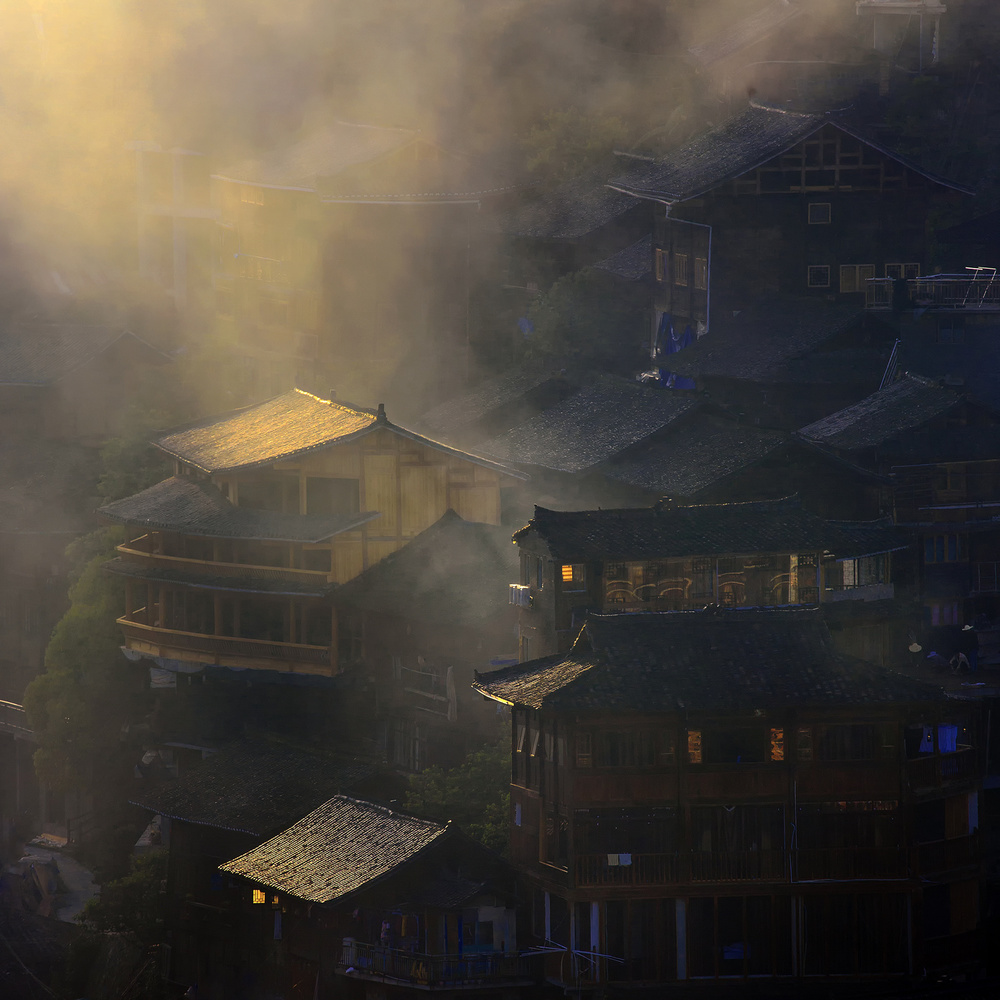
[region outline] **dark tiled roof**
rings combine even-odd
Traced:
[[[694,396],[641,385],[613,376],[599,376],[566,400],[499,436],[478,446],[480,450],[501,460],[526,465],[534,465],[565,472],[579,472],[608,459],[666,427],[699,402]]]
[[[163,451],[205,472],[218,473],[268,464],[297,455],[357,439],[377,429],[384,429],[439,451],[521,478],[520,474],[482,457],[457,450],[388,422],[383,412],[323,399],[299,389],[293,389],[268,401],[218,416],[205,419],[167,433],[155,442]]]
[[[774,369],[770,376],[774,383],[809,385],[867,385],[870,390],[879,385],[886,369],[892,349],[890,343],[881,347],[844,349],[818,352],[784,361]]]
[[[9,326],[0,333],[0,384],[19,385],[46,385],[60,379],[122,340],[132,341],[146,351],[151,360],[166,361],[166,357],[128,331],[103,326],[76,324],[49,324],[38,323]]]
[[[752,14],[726,26],[706,41],[689,48],[688,53],[699,66],[705,68],[765,38],[773,32],[802,13],[802,7],[787,0],[772,0]]]
[[[230,575],[209,575],[178,569],[155,566],[137,560],[118,557],[103,564],[105,570],[128,578],[183,585],[187,588],[283,596],[305,596],[324,597],[327,587],[325,575],[318,575],[319,582],[312,583],[300,580],[271,578],[246,569],[235,571]]]
[[[390,810],[382,806],[337,795],[288,828],[255,849],[221,866],[221,870],[311,902],[328,903],[387,875],[413,859],[449,831],[444,826]]]
[[[133,804],[173,819],[262,837],[271,835],[297,820],[334,794],[350,790],[376,773],[376,764],[363,758],[308,750],[269,740],[244,740],[207,758],[196,769],[140,795]]]
[[[900,434],[917,428],[954,407],[959,401],[959,396],[953,391],[927,379],[911,375],[905,375],[900,379],[853,405],[805,426],[797,433],[805,440],[847,452],[858,451],[878,446]]]
[[[847,303],[829,303],[823,300],[773,297],[752,308],[740,311],[736,316],[721,310],[714,310],[710,332],[688,348],[660,360],[661,366],[689,377],[718,377],[752,381],[778,381],[787,376],[789,361],[815,349],[854,323],[862,315],[857,307]]]
[[[335,121],[312,133],[301,141],[283,146],[259,158],[251,159],[221,170],[216,176],[222,179],[263,186],[309,190],[315,190],[319,178],[330,176],[358,165],[370,162],[413,141],[416,133],[406,129],[388,128]]]
[[[796,498],[738,503],[674,507],[662,502],[652,507],[560,512],[536,506],[533,519],[513,535],[516,542],[534,534],[544,541],[555,558],[570,560],[628,560],[767,552],[828,551],[840,558],[905,547],[908,543],[906,536],[882,522],[829,522],[803,509]]]
[[[404,546],[333,592],[334,600],[361,609],[445,625],[477,626],[494,620],[508,608],[507,587],[517,574],[518,558],[507,528],[465,521],[450,509],[443,517]]]
[[[602,470],[605,475],[615,480],[665,496],[691,498],[726,478],[758,462],[787,442],[788,435],[726,420],[701,417],[686,422],[671,432],[666,439],[642,445],[635,453],[614,459]]]
[[[436,438],[451,440],[470,433],[470,429],[494,411],[523,399],[529,393],[551,379],[560,377],[560,364],[544,357],[528,360],[497,375],[483,380],[467,392],[435,407],[421,416],[414,424],[417,432]]]
[[[606,187],[608,172],[596,173],[592,171],[548,191],[527,193],[516,209],[498,219],[498,227],[505,235],[532,239],[569,240],[579,239],[617,220],[639,205],[637,198]]]
[[[99,514],[112,521],[193,535],[295,542],[319,542],[345,531],[351,530],[379,516],[378,512],[337,515],[302,515],[236,507],[210,482],[183,477],[171,477],[137,494],[105,505],[98,510]]]
[[[819,609],[710,611],[590,616],[570,652],[481,675],[475,687],[486,695],[508,703],[567,711],[627,711],[631,712],[743,710],[765,708],[850,705],[926,701],[943,697],[940,689],[837,653]]]
[[[598,270],[603,270],[629,281],[639,281],[650,276],[652,271],[652,236],[648,235],[594,265]]]
[[[616,189],[640,197],[648,197],[669,202],[683,201],[700,195],[761,166],[818,130],[828,122],[934,182],[958,190],[967,191],[946,179],[930,173],[906,158],[882,145],[847,121],[824,114],[801,113],[751,103],[747,108],[662,159],[633,157],[624,161],[627,165],[625,171],[609,183]]]

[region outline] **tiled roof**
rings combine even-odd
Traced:
[[[371,803],[336,795],[288,828],[253,850],[221,866],[221,870],[311,902],[328,903],[387,875],[413,859],[448,832],[446,827],[426,821]]]
[[[481,443],[477,449],[501,460],[526,465],[534,465],[565,472],[579,472],[608,459],[666,427],[699,402],[694,396],[646,386],[606,374],[597,378],[564,401],[490,441]]]
[[[828,122],[934,182],[961,191],[967,190],[946,179],[930,173],[906,158],[880,144],[845,120],[827,115],[802,113],[752,103],[742,111],[663,158],[628,157],[624,159],[625,170],[609,182],[615,189],[640,197],[675,202],[696,197],[761,166],[818,130]]]
[[[442,518],[405,545],[333,592],[334,602],[362,609],[445,625],[481,625],[494,620],[508,608],[508,584],[516,577],[518,558],[507,528],[465,521],[450,509]]]
[[[629,281],[639,281],[650,276],[652,271],[652,238],[650,234],[594,265],[596,269],[603,270]]]
[[[806,385],[846,385],[865,386],[869,389],[874,389],[879,385],[885,372],[892,350],[891,343],[879,347],[853,348],[820,351],[785,361],[775,368],[770,376],[774,383]]]
[[[802,7],[787,0],[772,0],[748,16],[729,24],[706,41],[689,48],[688,53],[699,66],[705,68],[765,38],[775,30],[801,14]]]
[[[665,496],[691,498],[726,478],[754,464],[778,449],[788,441],[788,435],[726,420],[703,416],[687,422],[670,433],[665,439],[641,445],[635,452],[612,460],[602,471],[609,478]]]
[[[433,438],[453,440],[476,433],[472,428],[493,412],[522,400],[532,391],[550,380],[561,377],[559,363],[546,358],[534,358],[521,363],[499,374],[483,380],[468,391],[433,408],[422,415],[415,423],[416,430]]]
[[[533,534],[543,540],[555,558],[570,560],[632,560],[711,555],[824,550],[842,558],[905,547],[908,543],[906,536],[882,522],[829,522],[803,509],[796,498],[738,503],[672,507],[667,501],[650,507],[559,512],[536,506],[533,519],[513,535],[517,543]]]
[[[354,440],[378,429],[386,429],[421,444],[519,478],[525,478],[517,472],[477,455],[470,454],[421,436],[389,422],[381,409],[377,411],[323,399],[299,389],[293,389],[268,401],[197,422],[167,433],[155,442],[163,451],[205,472],[217,473],[264,465],[329,446]]]
[[[334,121],[313,132],[301,141],[283,146],[259,158],[251,159],[224,169],[215,175],[222,179],[269,187],[315,190],[319,178],[330,176],[354,166],[372,161],[413,141],[417,134],[407,129],[387,128]]]
[[[527,192],[515,209],[499,218],[497,224],[501,232],[508,236],[533,239],[566,240],[579,239],[619,219],[641,203],[635,198],[607,187],[608,171],[600,172],[590,171],[548,191]]]
[[[206,472],[218,472],[245,467],[265,464],[361,435],[372,428],[378,418],[374,411],[323,399],[298,389],[293,389],[268,401],[195,423],[168,433],[154,442],[165,452]]]
[[[128,331],[98,325],[33,323],[9,326],[0,332],[0,384],[17,385],[46,385],[62,378],[121,340],[127,339],[141,346],[153,360],[166,361],[166,357]]]
[[[953,391],[930,380],[911,375],[905,375],[898,380],[855,404],[803,427],[798,433],[805,440],[846,452],[857,451],[878,446],[892,439],[902,432],[911,431],[953,408],[959,401],[959,396]]]
[[[376,512],[335,515],[303,515],[236,507],[210,482],[174,476],[132,496],[104,505],[97,511],[111,521],[192,535],[297,542],[320,542],[342,532],[357,528],[380,515]]]
[[[848,303],[829,303],[823,300],[773,297],[752,308],[740,311],[736,316],[721,310],[714,310],[710,332],[686,349],[660,360],[662,366],[688,377],[718,377],[752,381],[781,381],[789,376],[789,361],[815,349],[854,323],[862,314],[857,307]]]
[[[172,819],[264,837],[271,835],[297,820],[336,793],[348,791],[374,776],[377,769],[373,762],[364,758],[304,749],[275,741],[247,739],[221,750],[178,779],[166,782],[140,795],[131,803]]]
[[[507,703],[565,711],[636,712],[742,710],[765,708],[850,705],[928,701],[943,697],[940,689],[837,653],[819,609],[714,610],[590,616],[569,653],[482,674],[474,687],[489,696]]]

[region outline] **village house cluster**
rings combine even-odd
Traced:
[[[781,56],[784,34],[805,5],[781,0],[686,54],[719,74],[725,116],[671,148],[617,154],[613,165],[529,192],[412,131],[335,122],[272,154],[216,171],[200,154],[136,143],[139,272],[188,315],[203,318],[218,350],[221,412],[161,431],[150,444],[171,468],[163,481],[95,505],[92,446],[125,427],[140,384],[127,372],[157,371],[177,356],[129,332],[80,325],[6,331],[0,341],[0,410],[38,436],[38,448],[9,447],[0,575],[0,750],[4,821],[35,811],[40,827],[79,843],[97,823],[84,793],[61,796],[33,783],[23,690],[42,667],[46,638],[66,606],[64,544],[85,529],[91,509],[123,539],[102,570],[120,584],[121,681],[151,694],[153,709],[121,734],[136,756],[130,802],[148,824],[135,850],[167,852],[161,976],[206,998],[329,997],[624,995],[755,979],[829,985],[979,974],[996,887],[989,877],[1000,647],[1000,310],[995,224],[974,217],[970,188],[903,152],[841,93],[865,84],[887,93],[898,61],[918,73],[940,57],[942,4],[858,2],[874,58],[864,67],[806,72]],[[460,766],[498,736],[510,744],[506,858],[445,817],[430,819],[405,804],[411,775]],[[559,277],[580,272],[639,321],[606,333],[633,372],[601,368],[583,349],[557,355],[535,348],[530,303]],[[502,366],[475,380],[470,291],[504,257],[492,277],[514,321]],[[406,278],[386,297],[385,274]]]

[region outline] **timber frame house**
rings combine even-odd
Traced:
[[[294,390],[266,402],[180,428],[159,437],[155,445],[174,459],[176,475],[136,495],[103,506],[98,513],[127,527],[126,539],[106,569],[126,577],[126,610],[119,622],[130,658],[152,660],[161,668],[190,674],[210,665],[333,676],[354,659],[349,636],[340,635],[328,589],[349,580],[405,544],[451,509],[472,520],[499,524],[501,486],[525,477],[502,465],[434,442],[389,422],[381,405],[373,411]]]
[[[511,857],[531,888],[531,933],[552,950],[545,977],[567,989],[631,988],[673,981],[768,977],[881,977],[910,975],[975,956],[981,865],[977,832],[983,732],[977,703],[948,700],[939,688],[837,653],[818,609],[714,610],[590,616],[569,651],[482,675],[475,686],[484,696],[511,707]]]

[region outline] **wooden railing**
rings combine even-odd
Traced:
[[[802,849],[796,852],[797,876],[800,880],[901,878],[908,874],[908,858],[906,852],[897,848],[850,848]]]
[[[577,855],[574,862],[575,883],[577,887],[613,885],[659,885],[677,882],[677,855],[668,853],[647,854],[597,854]]]
[[[972,747],[965,747],[953,753],[921,756],[907,761],[906,768],[910,788],[935,788],[947,783],[967,780],[975,777],[977,765],[977,753]]]
[[[323,571],[242,563],[216,561],[166,555],[159,553],[150,553],[124,544],[117,546],[117,551],[124,556],[135,559],[149,565],[164,568],[188,570],[199,575],[227,576],[231,573],[244,578],[257,579],[288,580],[312,583],[322,586],[331,580],[331,575]]]
[[[198,653],[210,663],[218,656],[233,656],[250,659],[263,658],[293,664],[304,664],[329,667],[331,660],[329,647],[229,636],[219,636],[188,632],[149,625],[124,617],[117,619],[127,641],[135,641]]]
[[[788,876],[785,851],[780,850],[747,850],[743,851],[717,852],[692,851],[690,855],[691,881],[711,881],[786,880]]]
[[[523,956],[492,952],[479,954],[451,955],[429,955],[358,942],[345,939],[338,964],[338,973],[383,979],[429,989],[532,981],[532,959]]]
[[[978,865],[981,858],[978,835],[957,838],[919,845],[916,849],[916,862],[919,874],[926,875],[945,872]]]

